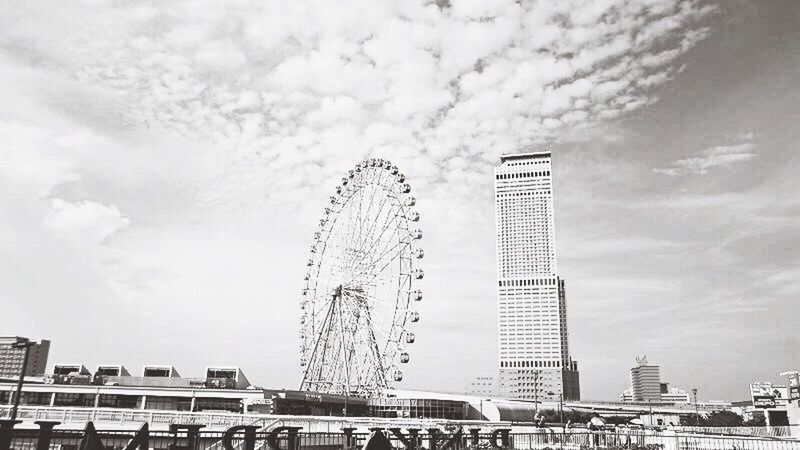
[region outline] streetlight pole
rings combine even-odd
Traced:
[[[563,412],[563,389],[559,394],[559,412],[562,431],[562,435],[560,441],[560,450],[563,450],[563,444],[566,437],[566,425],[564,421]]]
[[[480,421],[487,420],[484,415],[484,411],[483,406],[484,402],[491,402],[492,400],[491,398],[487,398],[485,399],[481,398],[480,401]]]
[[[562,425],[564,424],[563,415],[563,392],[559,392],[559,415],[560,421]],[[550,391],[546,393],[554,397],[555,393],[556,392]]]
[[[16,349],[24,349],[23,363],[20,372],[16,389],[15,397],[10,419],[12,421],[16,420],[18,412],[18,408],[20,403],[25,373],[26,373],[30,347],[34,344],[27,338],[17,337],[17,341],[11,346]]]
[[[540,370],[536,369],[533,373],[534,377],[534,414],[532,422],[535,426],[536,420],[538,416],[539,390],[539,384]]]
[[[559,449],[563,450],[563,443],[565,439],[566,433],[566,424],[564,423],[563,412],[563,390],[559,394],[559,414],[561,425],[561,438],[559,444]],[[550,391],[546,392],[550,396],[554,396],[556,392]]]

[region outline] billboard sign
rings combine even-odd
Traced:
[[[776,386],[769,382],[763,383],[757,382],[750,385],[752,399],[754,407],[761,409],[766,409],[770,408],[783,407],[787,405],[788,390],[786,386]]]
[[[789,374],[789,386],[788,393],[789,401],[800,400],[800,373],[796,371]]]
[[[789,389],[789,400],[791,401],[796,400],[800,400],[800,386],[791,386]]]

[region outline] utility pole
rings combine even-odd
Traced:
[[[563,391],[559,393],[559,419],[563,427],[565,423],[564,424],[563,409],[563,402],[564,398]],[[551,391],[547,392],[548,395],[555,395],[555,392]]]
[[[27,366],[30,347],[36,344],[28,339],[29,338],[17,337],[17,341],[11,346],[16,349],[24,349],[23,363],[20,372],[16,389],[15,397],[10,419],[12,421],[16,420],[22,393],[22,389],[24,381],[24,377],[27,370]]]
[[[536,369],[533,373],[534,387],[534,414],[532,422],[535,426],[538,416],[539,396],[539,384],[540,370]]]

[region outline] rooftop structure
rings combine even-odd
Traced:
[[[95,371],[95,376],[130,376],[130,374],[126,368],[121,365],[98,365]]]
[[[173,366],[169,365],[144,365],[142,372],[142,377],[152,377],[175,378],[180,378],[180,374],[178,372]]]

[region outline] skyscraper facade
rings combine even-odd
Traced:
[[[550,151],[507,155],[501,157],[499,165],[495,169],[495,188],[499,339],[499,369],[498,386],[500,395],[511,398],[551,400],[580,398],[578,364],[570,356],[568,342],[565,283],[558,275],[555,240]]]

